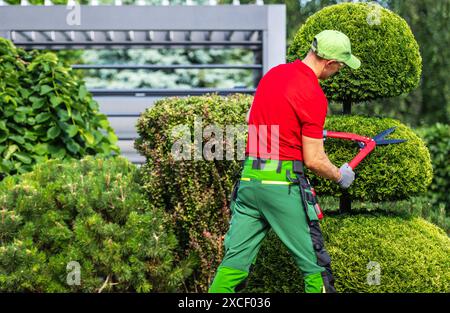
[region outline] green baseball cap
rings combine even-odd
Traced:
[[[344,63],[353,69],[358,69],[361,64],[360,60],[351,53],[351,45],[350,40],[344,33],[334,30],[324,30],[315,36],[313,42],[311,46],[312,50],[319,56],[325,59],[330,60],[336,60]]]

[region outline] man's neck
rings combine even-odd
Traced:
[[[317,63],[313,58],[308,55],[301,61],[310,68],[315,74],[318,79],[319,77],[320,73],[321,75],[321,70],[319,70],[319,67]]]

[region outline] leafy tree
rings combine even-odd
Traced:
[[[88,154],[101,154],[105,156],[120,152],[119,147],[115,145],[117,138],[105,115],[99,112],[98,104],[94,101],[81,80],[71,75],[71,69],[64,66],[53,53],[41,53],[37,51],[27,52],[22,49],[18,49],[8,40],[0,38],[0,152],[2,159],[0,166],[0,172],[1,176],[18,173],[23,173],[32,169],[34,164],[53,158],[80,158]]]

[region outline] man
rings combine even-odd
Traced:
[[[334,284],[329,255],[325,249],[315,204],[315,196],[303,172],[303,163],[314,173],[337,183],[343,188],[348,188],[354,180],[354,173],[347,163],[338,168],[332,164],[325,153],[323,143],[323,130],[328,102],[318,82],[333,75],[346,65],[353,69],[359,68],[360,62],[351,52],[350,40],[345,34],[332,30],[325,30],[315,36],[311,49],[303,60],[297,60],[291,63],[278,65],[270,70],[260,81],[248,116],[249,130],[244,166],[239,183],[235,187],[231,204],[232,215],[229,229],[224,239],[225,254],[208,292],[234,292],[246,279],[267,231],[272,228],[291,253],[304,276],[305,292],[335,292]]]

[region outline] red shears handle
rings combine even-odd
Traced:
[[[328,131],[324,131],[324,138],[335,138],[355,141],[364,144],[364,146],[354,158],[348,163],[351,168],[354,169],[370,152],[374,150],[376,143],[374,139],[366,137],[351,133],[342,132]]]

